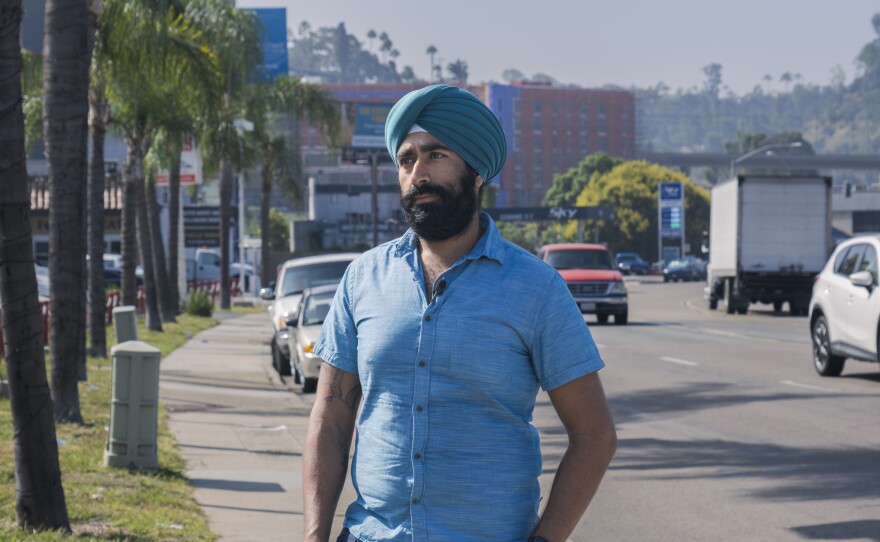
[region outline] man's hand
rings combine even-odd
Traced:
[[[315,401],[309,421],[309,427],[303,459],[304,540],[310,542],[327,542],[330,538],[333,518],[346,477],[351,441],[357,412],[361,397],[361,386],[357,375],[342,371],[324,362],[321,369]]]
[[[550,398],[568,434],[569,444],[555,476],[546,508],[532,535],[541,536],[552,542],[563,542],[569,537],[591,501],[616,450],[617,441],[616,432],[598,374],[593,373],[579,378],[549,392]]]

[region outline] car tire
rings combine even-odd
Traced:
[[[316,392],[318,379],[316,378],[307,378],[303,376],[301,379],[301,389],[302,393],[307,394],[314,393]]]
[[[292,367],[292,372],[293,380],[295,384],[301,384],[301,380],[302,378],[301,373],[295,368],[297,367]]]
[[[748,305],[739,305],[736,310],[737,314],[744,315],[748,313]]]
[[[773,307],[774,313],[780,313],[782,310],[783,302],[781,301],[774,301],[773,303]]]
[[[609,316],[608,314],[598,314],[596,315],[597,319],[598,324],[605,324],[608,322]]]
[[[831,350],[831,346],[830,335],[827,321],[824,315],[819,315],[814,321],[811,329],[813,365],[818,374],[822,376],[839,376],[843,369],[846,357],[834,355]]]
[[[718,303],[718,299],[710,296],[708,305],[710,310],[714,310],[717,309]]]
[[[626,325],[628,321],[628,310],[614,316],[614,321],[615,325]]]
[[[277,353],[278,363],[277,369],[280,376],[291,376],[291,361],[289,356],[284,356],[280,349],[276,349]]]

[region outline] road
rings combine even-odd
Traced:
[[[627,278],[630,295],[630,325],[596,325],[594,316],[585,316],[607,366],[601,373],[618,431],[619,449],[594,502],[569,540],[574,541],[758,541],[821,540],[880,541],[880,372],[877,365],[849,361],[841,378],[820,378],[812,368],[807,318],[774,314],[769,306],[753,305],[748,315],[726,315],[723,310],[709,311],[702,295],[702,283],[664,283],[656,277]],[[534,421],[541,434],[544,464],[541,486],[545,500],[567,439],[546,394],[539,395]],[[310,405],[313,396],[299,396]],[[342,499],[352,495],[349,484]]]
[[[841,378],[820,378],[812,369],[807,318],[773,314],[769,306],[753,305],[749,315],[728,315],[721,311],[709,311],[698,283],[665,283],[652,278],[630,280],[630,326],[597,325],[587,318],[607,366],[601,373],[618,430],[619,449],[595,500],[570,540],[673,541],[733,540],[861,540],[880,541],[880,375],[877,365],[849,361]],[[545,395],[536,411],[536,424],[541,431],[545,462],[542,485],[548,489],[565,440]]]

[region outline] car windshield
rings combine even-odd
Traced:
[[[614,269],[609,253],[605,250],[593,249],[572,249],[568,250],[554,250],[549,253],[546,262],[554,268],[559,270],[574,269]]]
[[[304,303],[302,325],[319,325],[323,323],[329,311],[335,292],[331,291],[317,294],[308,297]]]
[[[340,281],[350,262],[349,260],[333,262],[318,263],[287,268],[282,281],[280,297],[301,293],[306,289],[322,285],[336,283]]]
[[[638,257],[634,254],[624,253],[622,253],[617,255],[617,259],[619,262],[622,261],[637,261]]]

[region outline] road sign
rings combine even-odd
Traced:
[[[554,207],[533,207],[484,209],[495,221],[516,221],[575,220],[612,220],[616,217],[612,208],[595,206],[575,206],[569,207],[558,206]]]
[[[658,190],[658,218],[659,222],[658,235],[658,253],[665,261],[669,261],[669,256],[684,254],[685,229],[684,186],[681,182],[660,183]],[[669,250],[672,246],[675,250]]]

